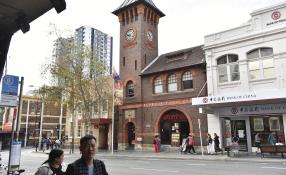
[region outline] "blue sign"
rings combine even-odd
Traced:
[[[17,96],[18,94],[19,78],[18,76],[9,75],[5,75],[2,82],[2,94],[13,95]]]

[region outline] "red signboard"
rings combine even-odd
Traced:
[[[162,118],[162,120],[167,121],[179,121],[177,120],[181,121],[183,120],[186,121],[187,119],[184,115],[180,114],[166,114],[168,115],[164,115]]]

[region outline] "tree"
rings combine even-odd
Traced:
[[[54,86],[58,86],[61,90],[61,94],[65,94],[64,97],[68,109],[72,115],[74,122],[75,111],[79,110],[82,111],[82,119],[86,132],[89,132],[90,124],[90,120],[92,117],[94,109],[95,109],[105,101],[109,101],[112,105],[112,80],[111,76],[107,74],[108,70],[104,63],[100,60],[94,58],[89,48],[78,44],[74,38],[75,37],[70,37],[64,38],[59,36],[55,42],[54,52],[52,61],[46,64],[43,73],[45,75],[49,75],[51,81]],[[72,137],[73,135],[72,146],[74,143],[74,126],[72,126]],[[52,94],[47,95],[52,97]]]

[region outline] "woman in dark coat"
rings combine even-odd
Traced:
[[[214,144],[215,152],[217,152],[221,151],[221,150],[219,146],[220,142],[219,141],[219,137],[215,132],[214,135]]]

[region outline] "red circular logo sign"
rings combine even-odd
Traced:
[[[207,103],[208,102],[208,98],[203,98],[203,103]]]
[[[273,20],[277,20],[281,17],[281,13],[278,11],[274,11],[271,16]]]

